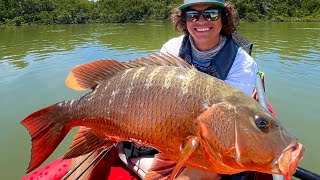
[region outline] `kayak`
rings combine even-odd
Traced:
[[[125,166],[118,156],[114,154],[116,150],[113,148],[108,153],[104,158],[97,166],[104,169],[104,173],[96,175],[97,177],[93,177],[90,179],[109,180],[113,180],[117,179],[121,180],[140,180],[140,178],[132,171]],[[62,157],[53,161],[39,169],[30,173],[20,180],[61,180],[68,172],[71,168],[71,159],[62,159]]]
[[[62,158],[58,158],[52,162],[33,172],[29,174],[22,178],[22,180],[27,180],[46,179],[50,179],[55,180],[62,179],[62,178],[69,170],[71,159],[69,159],[63,160]]]
[[[90,179],[101,180],[140,180],[139,176],[137,175],[131,170],[122,162],[118,156],[113,153],[108,153],[104,158],[97,166],[99,166],[100,170],[103,168],[103,173],[100,172],[96,174],[92,173],[93,177],[91,175]],[[62,159],[62,157],[53,161],[39,169],[35,171],[30,173],[20,180],[61,180],[68,172],[71,168],[71,159]],[[224,180],[236,179],[247,180],[263,179],[266,180],[273,180],[272,175],[268,174],[253,172],[244,172],[234,175],[222,175],[221,179]],[[116,151],[116,149],[114,148],[110,150]]]
[[[101,180],[140,180],[139,176],[138,176],[123,163],[118,156],[111,153],[112,154],[107,154],[105,158],[96,165],[104,169],[104,173],[96,173],[93,178],[91,175],[90,179]],[[62,157],[53,161],[39,169],[35,171],[30,173],[20,180],[61,180],[68,172],[71,168],[71,159],[62,159]],[[243,172],[236,175],[222,175],[222,180],[236,179],[251,180],[258,179],[271,180],[273,179],[272,175],[268,174],[253,172]],[[114,148],[110,150],[116,151]]]

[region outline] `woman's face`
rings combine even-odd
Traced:
[[[221,18],[219,15],[219,18],[215,21],[213,21],[205,20],[203,16],[201,15],[198,21],[190,22],[187,21],[187,28],[189,32],[193,38],[195,44],[199,50],[208,50],[214,47],[219,43],[220,33],[222,26]],[[187,10],[193,10],[200,11],[210,9],[214,9],[213,5],[206,4],[203,4],[199,5],[190,6]]]

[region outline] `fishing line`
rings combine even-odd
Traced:
[[[80,178],[95,162],[97,162],[97,165],[103,157],[108,153],[112,146],[110,147],[105,149],[98,154],[97,157],[96,156],[94,160],[92,160],[92,162],[76,177],[75,180],[81,179]]]
[[[61,179],[64,180],[65,180],[73,173],[88,159],[96,150],[95,150],[89,154],[80,162],[71,170]]]

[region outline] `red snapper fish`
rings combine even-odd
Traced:
[[[283,174],[288,180],[292,177],[299,162],[303,158],[304,149],[297,139],[286,130],[283,125],[253,99],[239,90],[218,79],[204,73],[200,72],[180,58],[167,54],[158,54],[125,63],[112,60],[101,60],[74,67],[66,80],[67,86],[76,90],[92,89],[92,91],[77,99],[63,101],[32,113],[21,122],[28,130],[32,138],[32,149],[28,172],[34,170],[46,160],[73,127],[85,126],[86,131],[78,134],[69,150],[64,157],[71,158],[80,156],[102,147],[110,147],[121,141],[129,141],[155,148],[160,152],[156,157],[154,163],[147,174],[145,179],[153,179],[167,176],[164,172],[167,167],[162,167],[160,162],[166,159],[177,163],[169,172],[171,180],[177,175],[182,167],[190,167],[204,171],[222,174],[233,174],[245,171],[254,171],[273,174]]]

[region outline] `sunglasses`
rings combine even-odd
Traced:
[[[202,15],[205,20],[210,21],[216,21],[219,17],[221,10],[217,9],[207,9],[209,10],[198,11],[194,10],[190,10],[185,12],[186,21],[190,22],[194,22],[199,20],[200,16]]]

